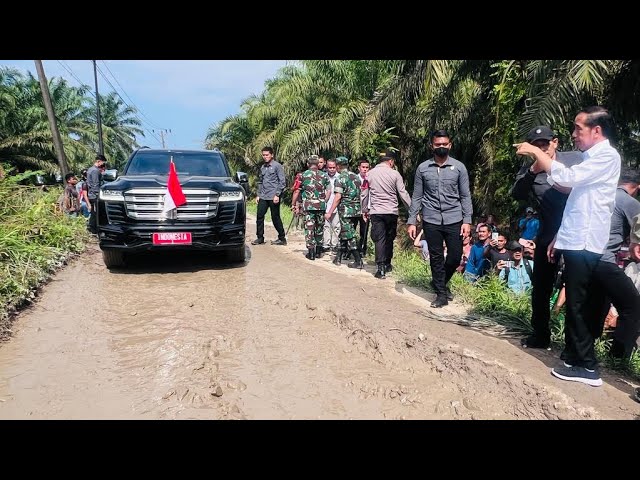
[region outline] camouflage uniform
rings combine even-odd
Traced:
[[[307,248],[311,249],[322,246],[323,235],[324,217],[326,209],[326,191],[330,186],[330,182],[327,174],[321,171],[308,169],[302,175],[300,186],[302,202],[302,207],[304,214],[305,240]]]
[[[354,226],[361,214],[361,204],[360,200],[361,182],[358,175],[345,169],[340,172],[335,182],[334,192],[342,194],[340,202],[337,208],[339,215],[341,225],[340,240],[347,245],[349,250],[357,250],[357,244],[355,238],[355,230]]]

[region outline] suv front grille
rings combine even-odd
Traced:
[[[162,211],[164,203],[164,196],[167,191],[165,188],[155,188],[151,189],[135,188],[124,192],[124,203],[127,215],[131,218],[137,220],[151,220],[156,221],[164,219],[162,215]],[[177,215],[175,220],[183,221],[206,220],[216,215],[218,210],[218,200],[219,194],[215,191],[204,189],[184,189],[183,192],[187,200],[186,204],[177,208]]]

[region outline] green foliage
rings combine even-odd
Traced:
[[[38,169],[52,174],[59,170],[39,82],[32,74],[24,75],[15,70],[0,67],[0,160],[21,170]],[[49,89],[69,168],[77,173],[84,167],[90,166],[98,149],[98,143],[95,100],[93,95],[86,86],[72,87],[65,79],[54,77],[49,80]],[[137,147],[135,135],[143,135],[135,109],[126,105],[112,92],[100,97],[100,102],[105,153],[112,166],[121,167],[133,149]]]
[[[474,319],[473,325],[479,325],[478,318],[487,319],[491,323],[497,324],[516,334],[525,335],[532,333],[531,320],[531,294],[514,294],[496,275],[490,274],[473,284],[466,281],[461,274],[455,273],[450,282],[450,287],[457,299],[470,307],[468,317]],[[399,250],[394,253],[394,274],[403,282],[410,286],[421,288],[432,292],[430,267],[415,250]],[[602,364],[613,369],[627,372],[640,379],[640,352],[636,349],[628,361],[611,360],[607,354],[612,342],[606,334],[595,342],[596,355]],[[552,313],[551,320],[552,341],[559,350],[564,347],[564,306],[558,314]]]
[[[62,190],[58,187],[47,191],[34,187],[19,184],[29,173],[9,177],[0,182],[0,337],[7,333],[7,318],[9,310],[19,306],[33,296],[34,289],[47,279],[49,275],[69,253],[81,252],[88,237],[84,218],[76,218],[68,217],[56,211],[55,205]]]
[[[280,210],[280,214],[285,230],[286,230],[290,223],[293,217],[293,213],[290,206],[282,202]],[[257,204],[255,203],[255,199],[247,201],[247,212],[255,216],[257,215]],[[271,221],[271,217],[270,210],[267,211],[265,218],[265,222]]]

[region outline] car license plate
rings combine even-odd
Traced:
[[[185,245],[190,245],[192,242],[192,236],[191,232],[155,232],[152,236],[152,240],[154,245],[172,245],[176,244]]]

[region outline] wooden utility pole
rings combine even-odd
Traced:
[[[47,114],[54,145],[62,177],[63,182],[66,186],[66,176],[69,170],[60,134],[57,125],[55,115],[51,101],[49,89],[42,62],[41,60],[34,60],[41,88],[45,109]]]
[[[96,108],[97,122],[98,136],[99,150],[99,154],[104,155],[104,150],[102,130],[102,125],[101,118],[99,94],[98,89],[97,68],[96,61],[92,59],[94,70],[95,93],[96,99]]]
[[[171,133],[171,129],[160,129],[158,130],[161,136],[161,138],[162,148],[165,149],[165,139],[164,135],[167,133]],[[151,131],[155,133],[156,130],[153,130]]]

